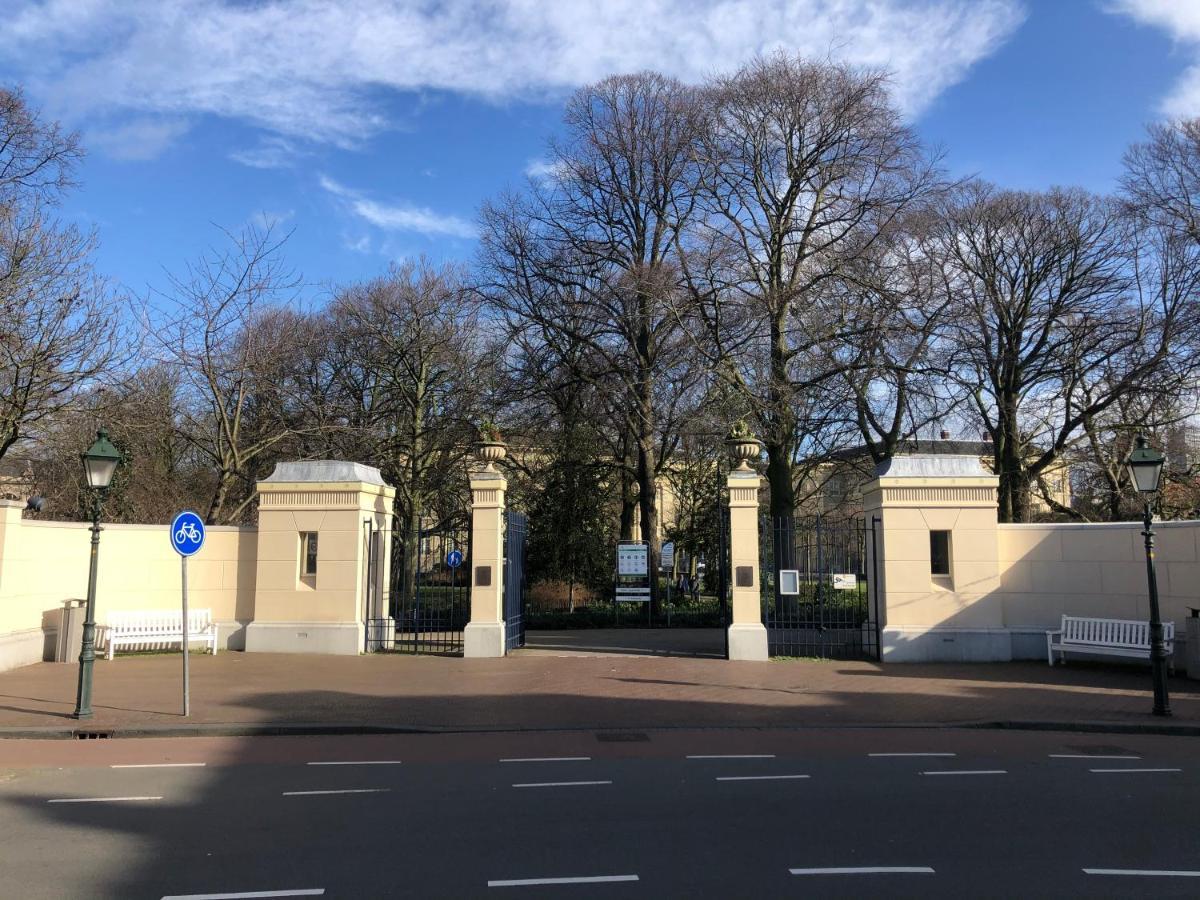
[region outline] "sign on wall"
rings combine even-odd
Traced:
[[[856,574],[850,573],[834,573],[832,576],[834,590],[853,590],[857,589],[857,578]]]

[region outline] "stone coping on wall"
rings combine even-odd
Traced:
[[[1141,529],[1144,524],[1140,521],[1127,521],[1123,522],[1056,522],[1032,523],[998,523],[998,527],[1002,529],[1044,529],[1067,530],[1110,529]],[[1152,527],[1156,530],[1160,528],[1200,528],[1200,520],[1170,520],[1166,521],[1154,520]]]
[[[169,523],[151,524],[115,523],[101,520],[102,530],[139,531],[154,532],[169,530]],[[87,521],[70,521],[22,519],[21,527],[70,528],[91,528],[91,523]],[[257,530],[255,526],[223,526],[209,525],[205,527],[206,532],[252,532]]]

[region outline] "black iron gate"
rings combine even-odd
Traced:
[[[406,551],[403,541],[394,535],[390,547],[391,555],[388,618],[367,620],[367,650],[372,651],[386,650],[423,654],[457,654],[463,651],[463,631],[471,615],[468,576],[470,569],[468,538],[464,527],[442,526],[419,531],[413,546]]]
[[[761,525],[761,573],[763,616],[771,655],[844,659],[880,659],[878,604],[868,578],[867,540],[870,530],[862,518],[831,518],[813,517],[764,519]]]
[[[525,643],[525,627],[524,612],[527,592],[526,567],[528,521],[526,513],[509,510],[505,512],[503,606],[505,622],[505,634],[506,652],[523,647]]]

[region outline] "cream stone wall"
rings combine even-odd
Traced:
[[[1149,614],[1144,542],[1141,523],[1108,524],[999,525],[998,536],[1003,620],[1006,627],[1042,629],[1058,625],[1062,614],[1146,620]],[[1188,607],[1200,607],[1200,521],[1155,522],[1155,554],[1161,613],[1165,621],[1174,621],[1181,636]]]
[[[91,533],[89,523],[36,521],[22,518],[22,504],[0,500],[0,616],[0,671],[51,656],[64,600],[86,598]],[[112,610],[179,609],[181,601],[181,561],[170,545],[167,525],[132,525],[104,524],[99,547],[96,621],[102,625]],[[245,627],[254,616],[256,533],[253,528],[208,527],[204,548],[189,561],[189,604],[193,609],[208,608],[218,623],[221,647],[241,648]]]
[[[863,507],[875,530],[878,559],[867,571],[877,571],[883,659],[894,661],[979,661],[1045,657],[1045,631],[1060,625],[1062,614],[1147,620],[1148,596],[1141,523],[998,525],[994,477],[979,471],[971,475],[972,462],[957,458],[899,457],[867,488]],[[1180,643],[1188,607],[1200,606],[1200,522],[1155,523],[1160,602],[1164,620],[1175,621]],[[930,530],[950,531],[950,576],[931,574]]]

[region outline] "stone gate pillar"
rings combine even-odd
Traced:
[[[259,507],[254,618],[247,628],[245,650],[261,652],[356,654],[364,650],[364,619],[369,618],[365,522],[374,530],[387,531],[395,490],[385,483],[377,469],[350,461],[280,462],[270,477],[258,483]]]
[[[732,598],[732,622],[728,630],[729,659],[766,661],[768,657],[767,631],[762,621],[760,590],[759,504],[758,497],[761,477],[748,467],[732,471],[727,480],[730,518],[730,547]]]
[[[895,457],[879,466],[876,479],[864,487],[864,512],[868,528],[874,528],[874,544],[868,534],[868,572],[876,577],[872,588],[878,598],[881,658],[885,661],[1004,661],[1012,659],[1011,636],[1004,623],[998,557],[997,478],[984,470],[976,456],[914,455]]]
[[[504,559],[504,524],[506,480],[500,472],[485,470],[471,473],[470,484],[472,498],[470,548],[471,563],[470,602],[471,618],[464,631],[464,657],[504,657],[506,652],[505,625],[503,610]]]

